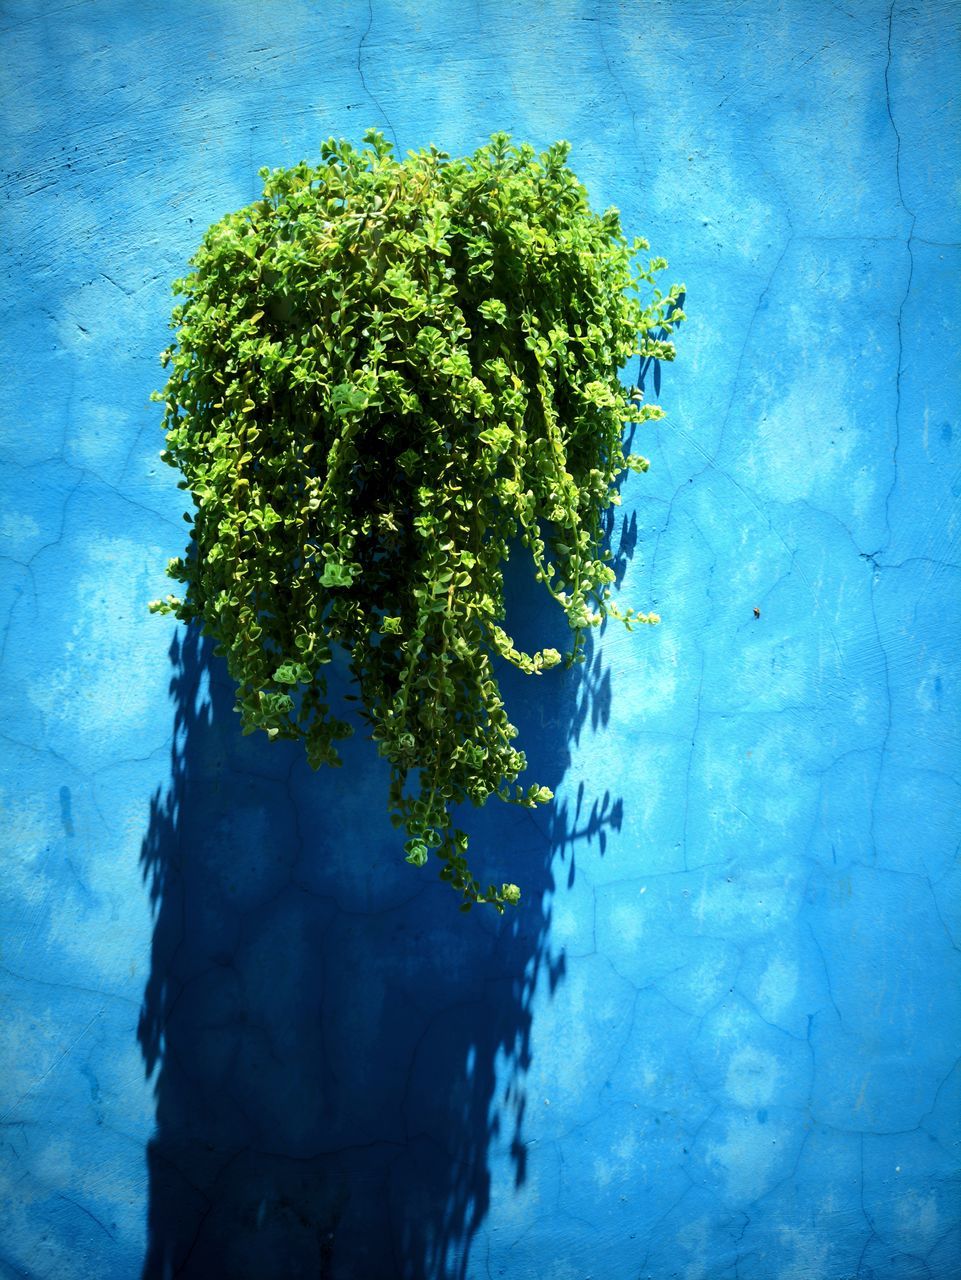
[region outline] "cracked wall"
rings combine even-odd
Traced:
[[[587,1280],[944,1280],[961,1272],[958,863],[959,441],[959,22],[953,5],[788,3],[390,2],[138,6],[10,0],[3,6],[4,260],[7,281],[0,568],[2,815],[2,1273],[33,1278],[326,1275]],[[399,146],[471,150],[496,128],[543,146],[563,136],[598,208],[613,202],[689,287],[677,365],[646,373],[669,417],[647,429],[651,473],[630,481],[612,534],[624,599],[664,617],[655,632],[600,635],[585,671],[510,683],[510,704],[537,779],[557,791],[553,815],[484,811],[474,824],[492,876],[523,883],[524,905],[505,920],[459,916],[440,885],[402,864],[383,812],[384,771],[366,743],[353,741],[342,773],[311,775],[296,752],[238,735],[223,671],[199,641],[144,612],[185,539],[175,475],[160,464],[155,388],[175,279],[208,223],[257,193],[256,170],[309,157],[330,133],[357,138],[373,123]],[[556,625],[510,576],[511,615],[521,633],[557,643]]]

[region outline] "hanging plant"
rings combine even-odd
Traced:
[[[171,316],[177,340],[161,357],[171,371],[164,391],[165,461],[180,469],[194,501],[189,548],[167,570],[186,590],[150,607],[201,624],[229,665],[244,731],[304,741],[310,765],[339,764],[337,745],[352,729],[330,706],[325,668],[338,648],[346,653],[361,715],[392,771],[388,802],[394,824],[406,831],[406,861],[423,866],[433,852],[463,904],[517,902],[516,885],[481,888],[467,865],[468,836],[453,823],[453,808],[467,799],[479,806],[491,796],[530,807],[552,800],[548,788],[516,782],[526,765],[497,685],[498,660],[535,675],[563,661],[554,648],[522,653],[504,628],[503,566],[517,538],[531,556],[534,579],[565,613],[573,633],[567,663],[580,659],[585,630],[610,615],[628,626],[658,618],[615,605],[601,519],[625,470],[645,471],[647,460],[623,449],[625,428],[662,415],[623,389],[618,372],[628,359],[672,360],[671,330],[681,318],[682,285],[662,294],[654,285],[664,259],[634,264],[646,241],[626,242],[615,208],[598,216],[566,161],[570,147],[561,141],[540,155],[499,133],[469,158],[454,159],[433,147],[398,161],[381,134],[369,130],[363,150],[333,139],[323,146],[320,165],[262,172],[263,198],[211,226],[177,291],[184,299]]]

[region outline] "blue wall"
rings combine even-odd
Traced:
[[[959,1222],[958,516],[959,436],[959,20],[954,4],[816,0],[361,2],[4,2],[2,13],[5,320],[2,413],[2,802],[0,1274],[48,1279],[319,1276],[539,1280],[945,1280],[961,1273]],[[238,734],[223,670],[195,637],[145,613],[185,535],[176,476],[158,462],[157,353],[166,344],[169,289],[208,223],[257,193],[256,170],[314,156],[326,135],[358,137],[373,123],[404,148],[474,149],[495,128],[541,145],[565,136],[598,208],[614,202],[687,284],[689,319],[659,391],[670,417],[649,434],[650,475],[630,480],[612,535],[626,600],[664,615],[659,630],[599,636],[587,670],[510,684],[533,778],[557,790],[553,813],[487,809],[475,824],[492,875],[525,887],[517,913],[461,917],[448,890],[403,864],[384,814],[382,762],[357,738],[342,772],[311,775],[299,753]],[[512,619],[522,635],[557,635],[519,573],[510,575]]]

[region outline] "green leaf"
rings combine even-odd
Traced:
[[[482,902],[501,912],[521,895],[511,881],[481,889],[470,870],[468,836],[452,824],[457,805],[500,799],[529,807],[551,802],[550,788],[518,780],[527,768],[497,680],[501,661],[550,683],[563,655],[552,647],[525,653],[507,632],[503,564],[517,537],[532,560],[532,587],[563,611],[573,632],[566,665],[584,660],[583,630],[612,615],[629,630],[658,617],[615,602],[603,530],[624,472],[644,472],[648,459],[627,449],[624,433],[663,414],[621,381],[628,360],[671,360],[685,301],[683,286],[659,287],[664,264],[641,239],[626,240],[617,210],[596,212],[568,164],[567,143],[540,153],[499,133],[471,156],[452,158],[433,146],[398,159],[379,130],[369,130],[361,146],[329,138],[316,161],[261,172],[263,195],[210,227],[177,288],[173,343],[161,354],[167,383],[156,396],[166,440],[163,461],[179,469],[196,509],[185,513],[190,545],[169,567],[184,595],[151,602],[151,610],[202,624],[237,683],[241,730],[303,741],[311,767],[340,764],[337,744],[353,730],[329,698],[323,670],[337,659],[350,671],[358,711],[391,771],[386,803],[413,865],[423,865],[434,847],[439,876],[452,886],[464,911]]]
[[[300,683],[311,683],[312,677],[309,667],[302,663],[292,662],[287,662],[278,667],[274,674],[275,682],[293,685]]]
[[[354,571],[351,566],[335,561],[330,561],[325,566],[319,580],[320,584],[325,587],[349,587],[353,581]]]
[[[428,848],[422,841],[416,840],[410,840],[405,845],[405,860],[412,865],[419,867],[425,865],[428,860]]]
[[[483,316],[494,323],[500,325],[504,324],[507,318],[507,309],[503,302],[497,299],[488,299],[481,303],[478,309]]]

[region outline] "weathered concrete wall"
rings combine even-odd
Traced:
[[[698,1],[414,2],[6,3],[2,7],[5,323],[2,431],[2,1163],[0,1273],[41,1278],[388,1276],[719,1280],[943,1280],[959,1273],[958,635],[959,21],[953,4]],[[690,318],[659,394],[670,416],[647,440],[652,472],[629,483],[613,545],[624,553],[623,597],[665,617],[656,633],[603,634],[586,673],[511,686],[535,779],[557,788],[554,817],[487,811],[476,824],[494,874],[522,882],[526,901],[512,917],[463,919],[431,876],[402,865],[383,811],[383,773],[368,744],[356,740],[341,774],[311,775],[298,754],[238,734],[222,669],[195,641],[144,612],[185,537],[175,476],[158,462],[157,353],[167,341],[168,290],[209,222],[256,195],[256,170],[314,155],[326,135],[358,137],[372,123],[406,147],[474,148],[495,128],[541,145],[563,136],[599,208],[613,202],[687,283]],[[525,634],[555,626],[515,578],[513,616]]]

